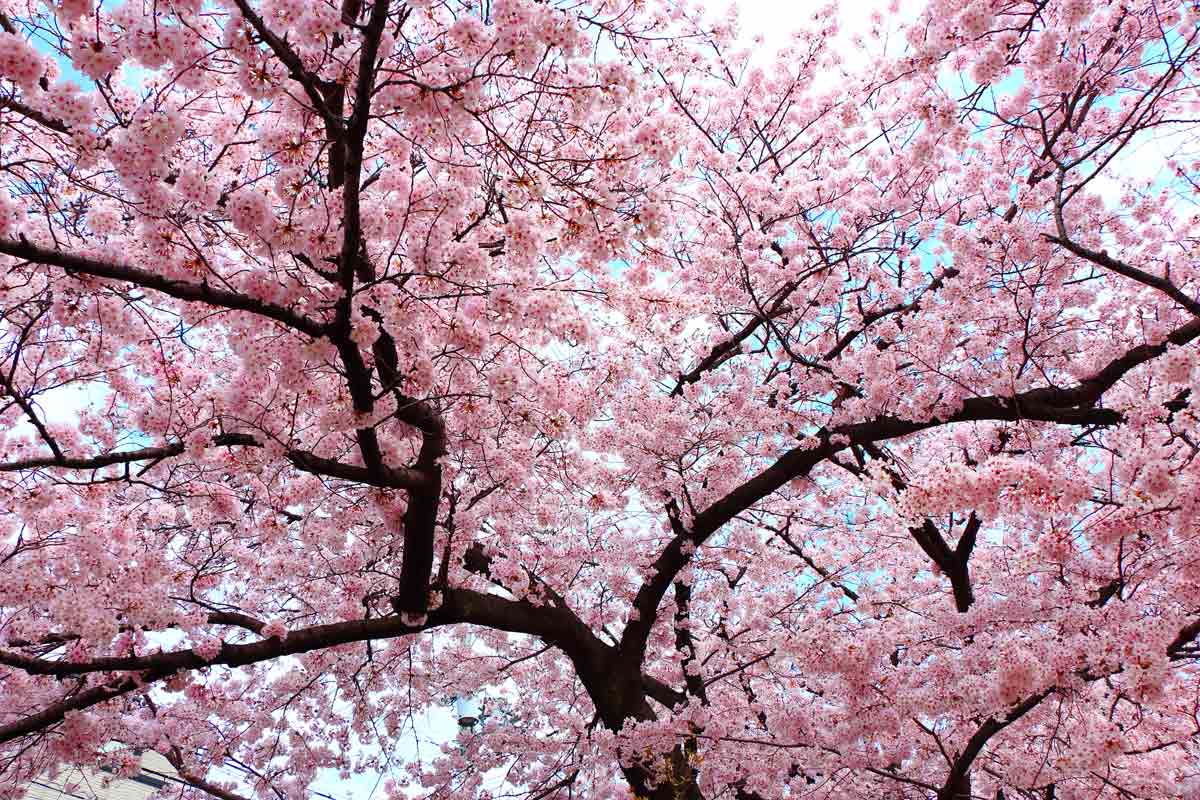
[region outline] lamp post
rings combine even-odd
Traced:
[[[454,698],[454,709],[458,724],[462,728],[473,730],[476,724],[478,724],[482,715],[481,704],[474,696],[459,696]]]

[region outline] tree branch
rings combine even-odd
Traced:
[[[939,418],[917,421],[887,415],[819,431],[817,444],[794,448],[783,454],[775,462],[696,515],[689,528],[673,520],[674,536],[650,567],[650,578],[641,586],[632,603],[636,614],[623,633],[620,648],[640,660],[660,603],[668,587],[690,558],[690,552],[739,514],[795,479],[806,477],[818,464],[852,445],[863,445],[893,439],[956,422],[1030,420],[1066,425],[1116,425],[1125,419],[1118,411],[1096,407],[1103,394],[1131,370],[1166,352],[1167,343],[1181,345],[1200,337],[1200,318],[1175,329],[1161,344],[1144,344],[1133,348],[1081,382],[1069,388],[1040,387],[1010,396],[988,396],[967,398],[958,412]]]
[[[250,6],[247,0],[234,0],[242,15],[263,41],[267,44],[278,59],[288,68],[290,77],[302,87],[313,106],[323,119],[331,138],[338,138],[344,131],[344,121],[329,108],[318,76],[305,68],[301,59],[288,43],[267,28],[264,21]]]
[[[62,268],[69,273],[81,273],[95,277],[126,282],[186,301],[199,302],[232,310],[245,311],[274,320],[317,339],[326,334],[326,326],[287,308],[231,291],[210,286],[206,283],[194,283],[167,277],[139,268],[40,247],[30,243],[22,237],[20,241],[0,239],[0,253],[37,264]]]
[[[430,612],[423,624],[414,625],[397,616],[347,621],[315,626],[289,632],[285,638],[273,638],[246,644],[223,644],[217,656],[209,661],[191,649],[132,656],[101,657],[80,661],[62,661],[28,656],[8,650],[0,650],[0,664],[34,675],[47,675],[62,678],[100,673],[127,673],[124,677],[77,692],[42,711],[0,727],[0,744],[42,730],[62,721],[66,713],[84,709],[134,691],[181,671],[215,666],[240,667],[339,645],[392,638],[455,624],[468,624],[535,636],[565,652],[599,707],[604,700],[612,648],[602,642],[567,608],[544,607],[466,589],[446,589],[442,606]],[[642,678],[644,686],[664,702],[677,700],[674,692],[654,679]],[[226,625],[234,623],[222,615]]]
[[[981,725],[970,739],[961,754],[955,759],[946,782],[938,792],[937,800],[971,800],[970,770],[971,766],[991,737],[1025,715],[1051,694],[1056,691],[1056,687],[1051,687],[1026,698],[1016,705],[1000,721],[991,716]]]
[[[366,468],[318,456],[308,451],[292,448],[285,455],[297,469],[317,475],[376,486],[414,491],[426,490],[429,486],[428,478],[420,469],[383,467],[381,471],[373,472]],[[32,458],[0,464],[0,473],[42,468],[58,468],[80,470],[92,470],[120,464],[159,460],[182,455],[187,448],[182,441],[169,444],[109,453],[88,457],[53,456]],[[215,447],[230,447],[234,446],[263,447],[262,442],[248,434],[221,434],[213,438],[211,445]]]
[[[1105,251],[1094,251],[1075,242],[1068,237],[1064,227],[1060,227],[1060,231],[1057,237],[1046,235],[1047,240],[1063,247],[1075,255],[1105,269],[1157,290],[1169,297],[1195,316],[1200,317],[1200,302],[1189,296],[1167,278],[1153,275],[1111,256]]]
[[[51,117],[13,98],[0,98],[0,110],[9,109],[37,123],[41,126],[59,133],[68,134],[72,133],[70,127],[60,120]]]

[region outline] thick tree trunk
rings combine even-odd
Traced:
[[[657,719],[657,715],[651,706],[642,684],[640,669],[631,670],[617,658],[607,662],[604,668],[596,668],[597,664],[589,664],[590,668],[580,669],[581,678],[595,705],[600,719],[609,730],[619,733],[627,720],[650,721]],[[637,800],[704,800],[697,783],[698,773],[683,744],[679,744],[670,753],[659,754],[648,762],[644,754],[637,754],[628,766],[622,766],[622,772]]]
[[[972,785],[970,771],[965,771],[961,774],[954,773],[938,793],[937,800],[970,800]]]
[[[655,766],[662,771],[658,772],[639,763],[622,770],[637,800],[703,800],[697,781],[698,776],[697,771],[690,761],[682,746],[678,746],[669,754],[661,757]]]

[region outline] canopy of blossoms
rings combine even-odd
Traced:
[[[825,8],[773,58],[686,0],[0,0],[0,798],[65,763],[135,771],[141,749],[163,752],[199,797],[301,799],[321,776],[383,775],[380,798],[1033,799],[1195,798],[1200,790],[1200,213],[1200,11],[1180,0],[935,0],[905,23],[878,14],[850,41]],[[440,748],[401,753],[423,708],[484,695],[496,710]]]

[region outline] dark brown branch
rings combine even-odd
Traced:
[[[63,454],[57,441],[36,413],[31,402],[12,386],[12,384],[0,374],[0,387],[8,396],[12,397],[14,401],[26,416],[38,433],[40,437],[50,449],[55,459],[63,459]],[[0,471],[2,471],[2,465],[0,465]]]
[[[317,475],[387,488],[410,490],[423,490],[429,487],[428,477],[419,469],[383,467],[380,471],[374,473],[366,468],[322,457],[300,449],[289,449],[285,455],[297,469]],[[183,454],[186,448],[182,441],[170,444],[109,453],[88,457],[38,457],[0,464],[0,472],[8,472],[44,468],[87,470],[101,469],[112,465],[161,460]],[[222,434],[212,438],[211,447],[230,447],[234,446],[261,447],[262,443],[249,434]]]
[[[839,589],[851,602],[858,602],[859,594],[841,582],[834,580],[832,573],[819,565],[809,556],[805,553],[798,543],[791,537],[787,526],[774,531],[778,537],[782,540],[791,552],[799,558],[825,580],[830,582]]]
[[[208,624],[238,627],[256,633],[260,633],[265,624],[260,620],[244,613],[232,611],[217,611],[209,613],[207,618]],[[8,640],[9,647],[36,647],[55,646],[79,640],[81,637],[77,634],[68,632],[64,633],[47,634],[35,640],[13,639]],[[125,624],[118,626],[118,631],[126,632],[142,629]],[[176,628],[176,624],[170,624],[168,628]]]
[[[784,302],[799,284],[795,282],[789,282],[781,290],[775,300],[764,313],[758,313],[731,337],[715,345],[705,357],[691,370],[679,375],[676,386],[671,391],[671,397],[681,396],[686,385],[697,383],[708,372],[716,368],[738,354],[742,343],[749,338],[765,323],[791,311],[791,307]]]
[[[430,613],[422,625],[409,625],[396,616],[348,621],[310,627],[290,632],[285,639],[274,638],[246,644],[224,644],[216,657],[209,662],[191,649],[136,656],[102,657],[87,661],[71,662],[36,658],[9,651],[0,651],[0,663],[31,674],[67,677],[101,673],[133,673],[78,692],[36,713],[0,727],[0,744],[58,724],[69,711],[85,709],[139,689],[178,672],[216,665],[239,667],[344,644],[397,637],[452,624],[472,624],[510,632],[536,636],[562,650],[570,658],[592,696],[604,698],[611,648],[600,641],[566,608],[542,607],[463,589],[447,589],[442,606]],[[672,690],[660,691],[653,680],[647,684],[666,699]]]
[[[957,547],[952,551],[933,521],[926,518],[921,526],[908,529],[911,535],[925,553],[950,580],[957,612],[966,613],[975,600],[969,573],[969,558],[975,544],[978,531],[981,526],[981,520],[972,511]]]
[[[355,288],[355,277],[369,283],[376,276],[363,237],[361,200],[364,145],[369,123],[380,42],[389,21],[390,3],[386,0],[375,0],[367,23],[360,28],[362,40],[354,91],[354,104],[349,122],[331,141],[331,182],[341,186],[344,208],[338,278],[343,290],[333,337],[346,373],[346,381],[356,413],[370,414],[375,402],[370,370],[351,335],[350,310]],[[422,444],[417,463],[425,484],[412,487],[404,519],[404,552],[398,591],[391,601],[395,611],[419,616],[427,609],[434,554],[433,540],[441,489],[441,458],[446,452],[445,430],[440,416],[430,404],[399,394],[396,352],[390,336],[383,328],[374,353],[382,386],[395,392],[399,406],[395,417],[421,431]],[[360,428],[355,432],[367,472],[377,475],[386,470],[377,436],[372,428]],[[343,10],[345,15],[357,16],[357,8]],[[337,97],[339,107],[345,100],[339,90]]]
[[[327,130],[336,138],[344,130],[344,121],[329,108],[319,77],[304,67],[302,60],[289,44],[268,29],[263,20],[250,6],[247,0],[234,0],[242,15],[258,35],[269,47],[282,64],[288,68],[290,77],[302,87],[313,107],[321,116],[325,123]]]
[[[220,787],[185,769],[181,758],[168,756],[168,760],[175,769],[180,779],[185,783],[219,800],[249,800],[244,796]]]
[[[659,604],[677,574],[687,563],[692,549],[699,546],[732,519],[793,480],[807,476],[817,465],[851,445],[864,445],[910,435],[917,432],[959,422],[1032,420],[1064,425],[1116,425],[1125,418],[1115,410],[1097,407],[1102,395],[1130,371],[1164,353],[1168,344],[1182,345],[1200,337],[1200,318],[1175,329],[1163,343],[1138,345],[1112,361],[1091,376],[1070,388],[1041,387],[1009,396],[968,397],[958,412],[929,420],[917,421],[886,415],[821,431],[816,444],[792,449],[780,456],[778,460],[696,515],[688,528],[673,520],[674,536],[650,567],[650,577],[639,589],[632,604],[637,614],[622,634],[621,649],[639,665]]]
[[[971,796],[970,767],[992,737],[1009,725],[1018,720],[1034,708],[1057,689],[1051,687],[1028,697],[1016,705],[1000,721],[991,716],[981,725],[970,739],[961,754],[956,757],[946,782],[938,792],[937,800],[970,800]]]
[[[1105,251],[1095,251],[1076,243],[1067,236],[1064,228],[1060,228],[1059,237],[1045,236],[1048,240],[1063,247],[1075,255],[1105,269],[1157,290],[1173,300],[1196,317],[1200,317],[1200,302],[1189,296],[1167,278],[1156,276],[1111,256]]]
[[[698,659],[694,639],[688,626],[690,613],[691,587],[685,581],[676,580],[674,586],[677,609],[674,619],[675,627],[675,646],[677,651],[683,655],[681,666],[687,693],[698,700],[704,705],[708,705],[708,700],[705,682],[699,674],[693,674],[689,668]]]
[[[143,688],[149,683],[167,677],[170,673],[151,672],[138,677],[124,676],[113,681],[70,694],[62,700],[48,706],[36,713],[20,718],[16,722],[0,726],[0,743],[7,742],[48,728],[62,721],[66,714],[88,708]]]
[[[422,443],[415,466],[426,482],[421,488],[410,493],[409,504],[404,515],[404,540],[405,552],[401,570],[400,591],[395,599],[395,606],[399,611],[420,612],[425,608],[433,567],[435,525],[441,490],[441,459],[445,455],[447,446],[445,429],[441,417],[429,403],[401,396],[396,418],[420,430],[422,437]]]
[[[31,120],[48,129],[68,135],[72,130],[62,121],[48,116],[41,112],[28,106],[14,98],[0,98],[0,110],[9,109]]]
[[[223,308],[251,313],[274,320],[317,339],[326,333],[326,326],[290,309],[235,292],[210,286],[206,283],[195,283],[171,278],[143,269],[36,246],[23,238],[19,241],[0,239],[0,253],[37,264],[59,267],[70,273],[77,273],[129,283],[186,301],[199,302]]]
[[[833,347],[822,356],[822,360],[829,361],[839,357],[854,340],[868,329],[875,323],[893,314],[906,314],[920,309],[922,300],[926,295],[941,289],[947,279],[957,277],[960,272],[953,268],[947,268],[930,282],[930,283],[912,302],[893,305],[864,315],[861,326],[847,332],[835,343]]]

